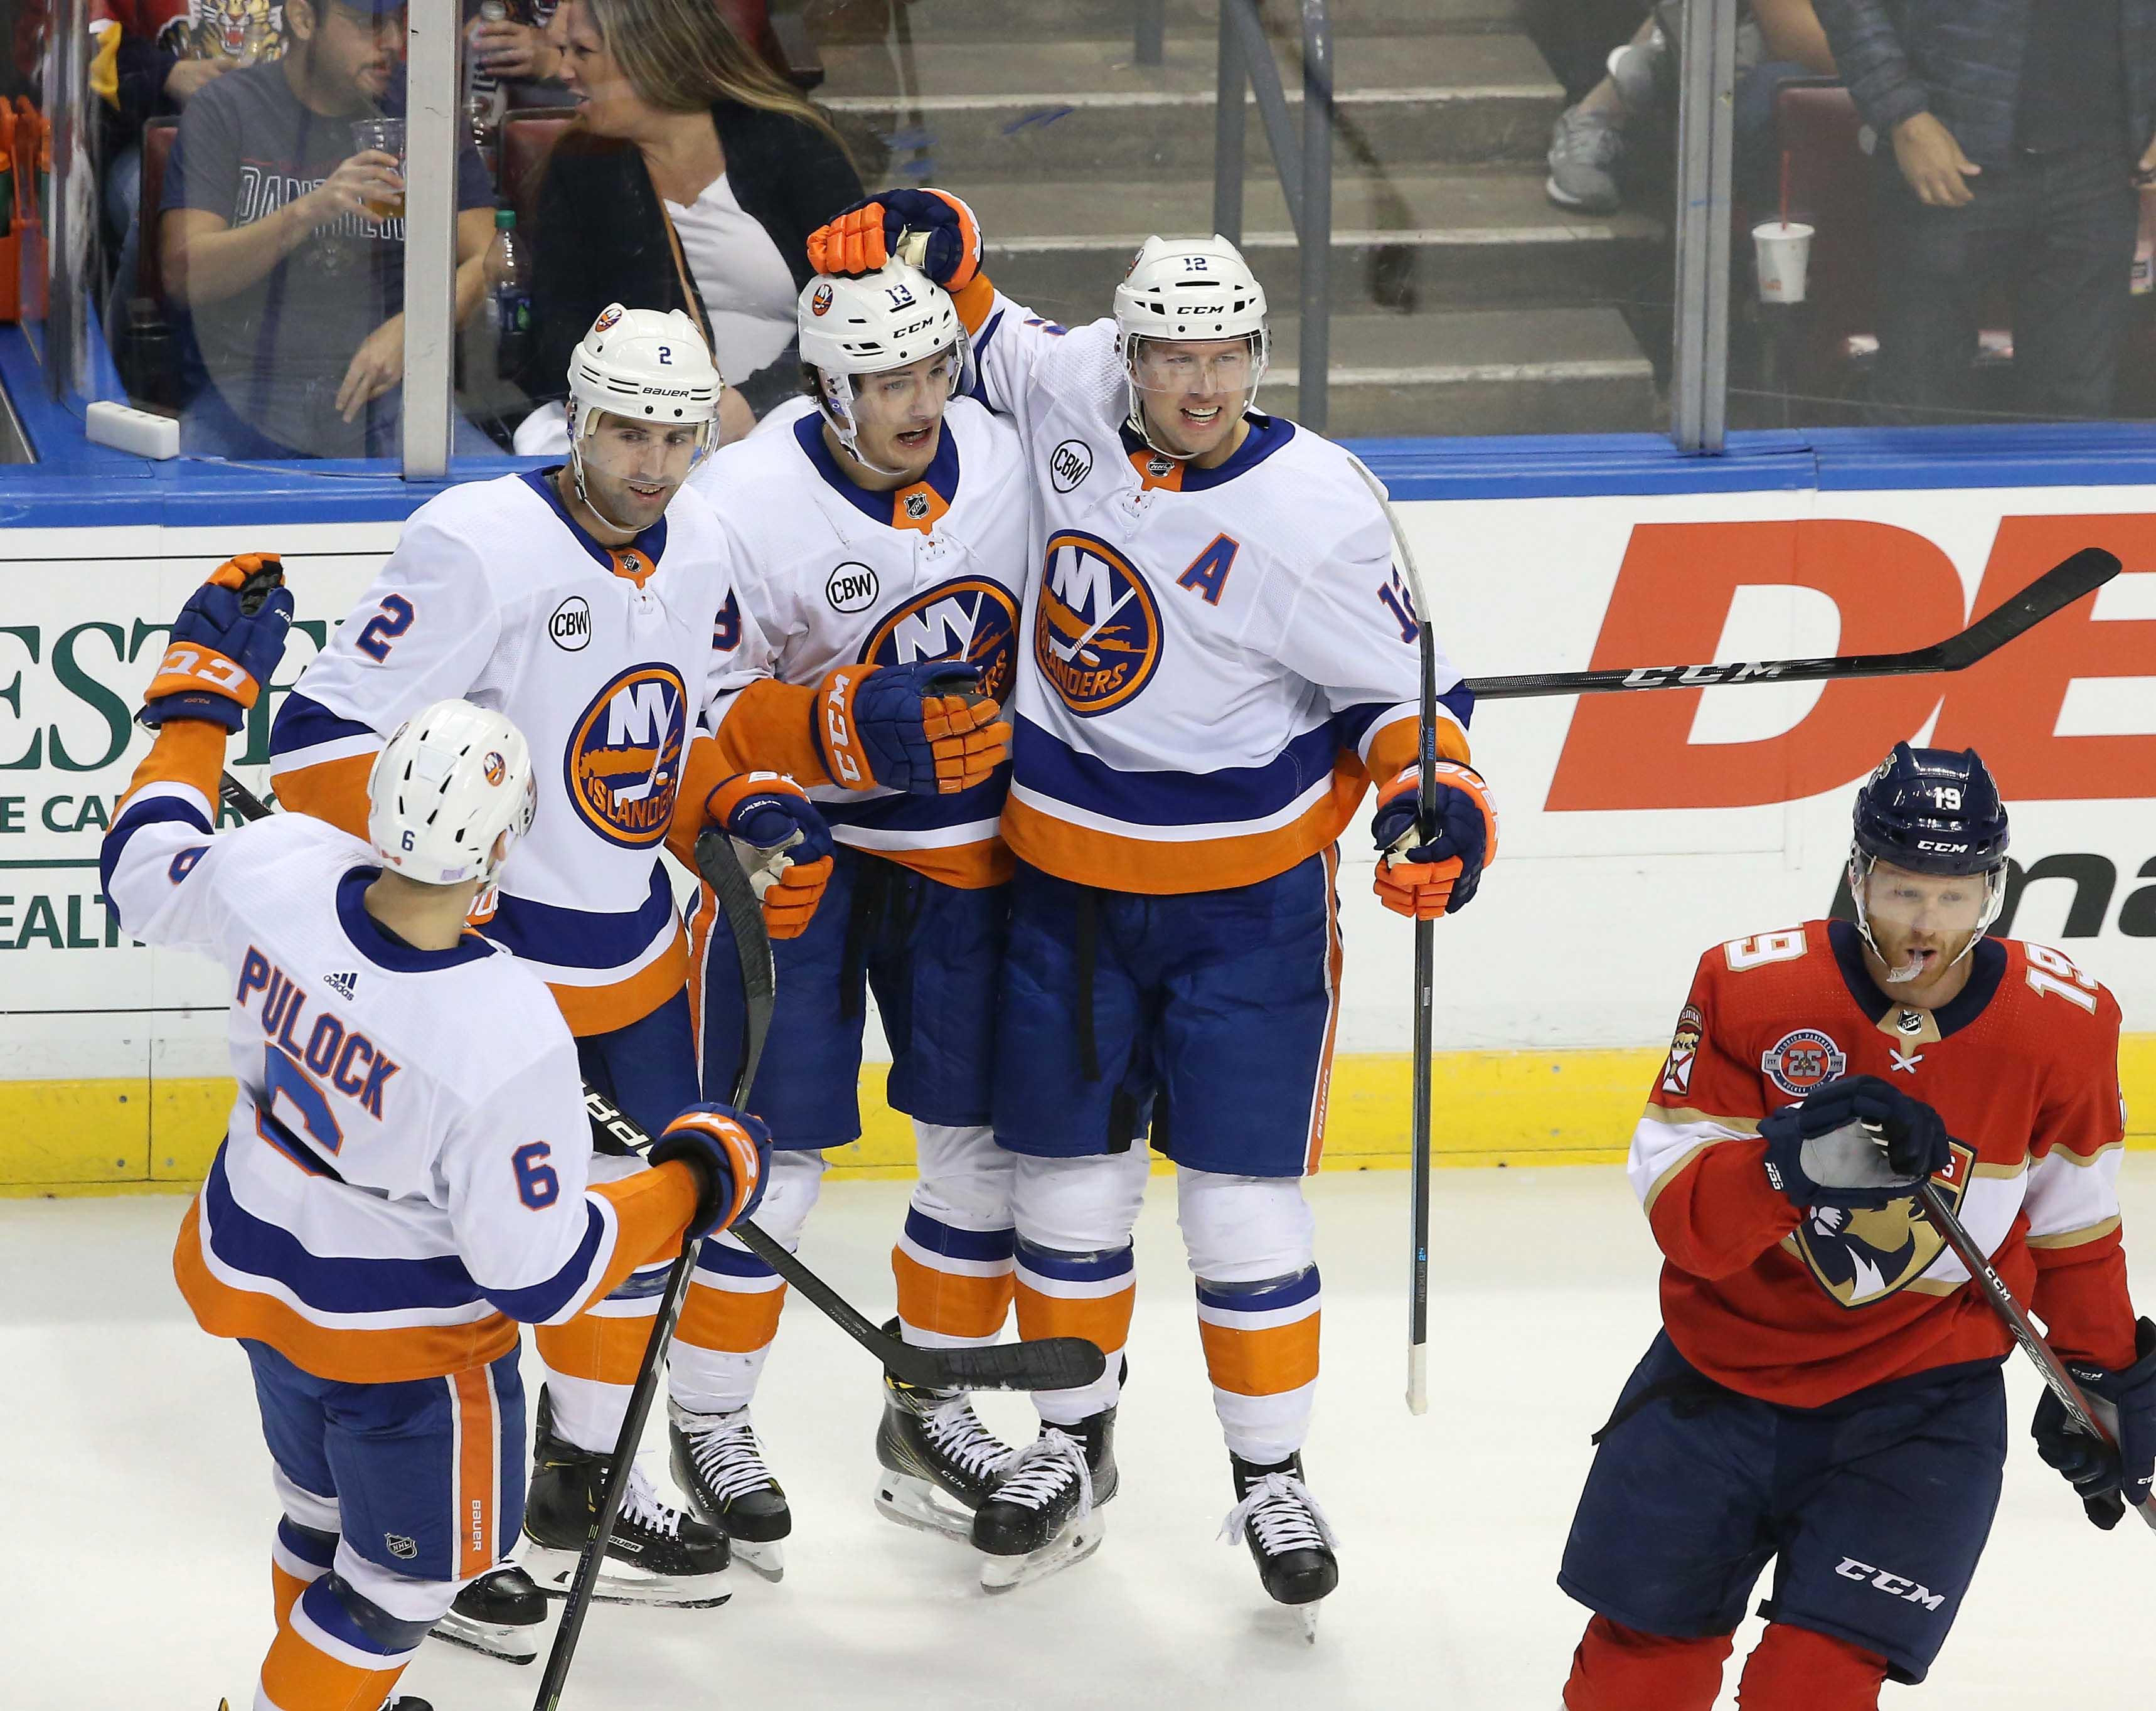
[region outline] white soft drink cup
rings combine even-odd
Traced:
[[[1815,229],[1804,224],[1768,222],[1753,228],[1760,300],[1766,303],[1797,304],[1805,301],[1809,250]]]

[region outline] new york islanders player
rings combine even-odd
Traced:
[[[838,845],[829,895],[807,931],[776,946],[778,979],[771,1043],[750,1098],[780,1146],[759,1227],[791,1246],[814,1203],[827,1149],[856,1139],[865,985],[873,988],[894,1054],[889,1098],[914,1119],[921,1176],[894,1258],[901,1333],[932,1347],[993,1341],[1007,1318],[1013,1290],[1010,1162],[988,1129],[997,976],[1005,935],[1010,858],[996,830],[1009,773],[997,704],[1009,696],[1028,547],[1029,479],[1015,432],[978,403],[961,397],[967,340],[948,295],[912,268],[895,263],[864,278],[812,280],[798,298],[798,340],[810,398],[773,413],[757,434],[714,455],[690,483],[739,533],[746,550],[738,594],[758,623],[736,660],[768,673],[726,701],[716,731],[726,764],[773,766],[808,786]],[[748,1405],[778,1323],[783,1287],[771,1269],[730,1239],[707,1247],[711,1282],[689,1308],[701,1347],[677,1348],[670,1376],[675,1477],[752,1566],[775,1575],[792,1518],[751,1426]],[[884,1513],[963,1537],[990,1475],[1007,1452],[962,1395],[889,1384],[879,1441]],[[732,1087],[739,1067],[739,961],[708,941],[715,902],[706,891],[690,923],[706,1084]],[[923,691],[942,696],[958,732],[937,762],[913,710]],[[894,741],[893,705],[912,728],[914,753]]]
[[[583,1076],[650,1133],[700,1093],[686,990],[687,943],[659,849],[667,839],[685,858],[707,822],[766,849],[786,845],[764,907],[774,937],[801,930],[829,872],[828,835],[799,788],[773,776],[732,776],[701,729],[756,620],[736,594],[739,547],[701,498],[678,491],[711,432],[721,382],[699,335],[685,315],[613,307],[599,316],[571,359],[571,453],[565,466],[451,488],[417,511],[375,583],[282,705],[272,731],[273,778],[285,804],[358,830],[367,769],[392,729],[434,699],[459,695],[509,714],[535,744],[539,806],[535,831],[506,866],[484,933],[547,981],[577,1040]],[[657,1276],[634,1278],[592,1313],[536,1334],[551,1378],[540,1401],[527,1530],[533,1570],[544,1583],[567,1585],[658,1303]],[[690,1606],[724,1601],[724,1534],[677,1508],[639,1472],[624,1504],[599,1595]]]
[[[2118,1007],[2103,987],[2052,948],[1986,937],[2004,897],[2009,824],[1992,779],[1976,753],[1898,746],[1858,792],[1848,876],[1857,917],[1754,934],[1705,953],[1631,1150],[1630,1173],[1663,1253],[1663,1330],[1628,1382],[1606,1426],[1566,1548],[1559,1585],[1594,1611],[1563,1693],[1568,1711],[1707,1711],[1759,1572],[1775,1559],[1766,1634],[1743,1670],[1745,1711],[1849,1711],[1876,1706],[1881,1681],[1921,1682],[1954,1620],[1992,1523],[2005,1454],[2005,1328],[1914,1196],[1930,1178],[2099,1403],[2114,1407],[2124,1461],[2071,1432],[2048,1392],[2033,1428],[2046,1457],[2076,1482],[2100,1525],[2147,1496],[2156,1451],[2156,1327],[2129,1307],[2115,1186],[2123,1128],[2118,1070]]]
[[[980,398],[1014,420],[1027,450],[1039,512],[1014,714],[1014,772],[1002,828],[1016,858],[992,1115],[998,1142],[1019,1154],[1013,1186],[1019,1327],[1025,1336],[1086,1335],[1111,1354],[1109,1375],[1085,1390],[1040,1395],[1043,1428],[974,1518],[986,1584],[1009,1585],[1090,1552],[1118,1479],[1111,1443],[1133,1287],[1131,1235],[1147,1178],[1146,1133],[1178,1166],[1178,1208],[1235,1500],[1225,1532],[1246,1541],[1272,1598],[1306,1605],[1333,1589],[1337,1560],[1300,1462],[1317,1369],[1319,1282],[1301,1176],[1317,1166],[1337,994],[1335,845],[1373,775],[1386,784],[1374,835],[1389,848],[1413,825],[1418,635],[1379,507],[1337,446],[1251,405],[1270,349],[1263,290],[1224,240],[1147,240],[1115,296],[1114,317],[1065,333],[999,295],[978,270],[980,236],[969,209],[941,192],[892,191],[811,235],[811,257],[827,270],[860,271],[906,252],[950,290],[973,337]],[[1440,664],[1443,826],[1378,876],[1379,894],[1403,912],[1435,915],[1466,904],[1495,845],[1495,818],[1465,738],[1471,698],[1450,665]]]
[[[307,815],[278,815],[223,835],[213,831],[225,742],[280,656],[292,607],[282,589],[249,616],[236,593],[259,560],[226,564],[185,605],[141,716],[159,732],[101,845],[104,891],[130,935],[216,958],[233,984],[228,1038],[238,1092],[228,1130],[175,1246],[175,1277],[200,1325],[245,1349],[283,1513],[271,1553],[276,1632],[252,1697],[255,1711],[372,1711],[462,1584],[490,1569],[520,1523],[524,1467],[517,1323],[563,1323],[646,1262],[753,1208],[768,1147],[757,1124],[717,1106],[690,1105],[649,1151],[652,1169],[593,1184],[575,1045],[543,984],[464,924],[473,898],[532,820],[534,767],[522,736],[501,714],[452,700],[430,706],[395,732],[372,765],[365,840]]]

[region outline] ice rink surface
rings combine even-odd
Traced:
[[[1432,1255],[1432,1411],[1417,1421],[1404,1407],[1404,1174],[1328,1175],[1312,1184],[1327,1291],[1321,1390],[1307,1470],[1342,1539],[1342,1579],[1312,1646],[1261,1595],[1246,1552],[1214,1542],[1230,1498],[1166,1179],[1156,1177],[1139,1235],[1139,1298],[1117,1447],[1123,1479],[1099,1554],[1057,1579],[991,1601],[978,1591],[967,1549],[894,1527],[871,1508],[877,1377],[868,1359],[812,1310],[791,1302],[756,1411],[796,1518],[785,1581],[773,1586],[737,1568],[732,1603],[706,1612],[594,1608],[565,1703],[633,1711],[826,1707],[1260,1708],[1553,1711],[1584,1617],[1552,1580],[1597,1426],[1656,1324],[1651,1240],[1617,1169],[1440,1172]],[[0,1425],[8,1548],[0,1556],[1,1703],[13,1711],[213,1711],[221,1693],[243,1706],[270,1633],[268,1555],[275,1512],[242,1354],[193,1328],[170,1279],[168,1253],[185,1202],[177,1198],[0,1203]],[[1923,1688],[1887,1688],[1885,1705],[2138,1711],[2156,1702],[2156,1540],[2132,1522],[2099,1534],[2025,1439],[2037,1384],[2018,1358],[2010,1369],[2014,1439],[2002,1508],[1984,1565],[1943,1659]],[[880,1316],[891,1300],[887,1256],[906,1190],[881,1183],[831,1184],[803,1249],[830,1280]],[[529,1706],[539,1674],[430,1642],[403,1683],[444,1711]],[[2129,1155],[2123,1185],[2128,1236],[2156,1231],[2156,1156]],[[1022,1402],[1000,1398],[985,1412],[1009,1434],[1031,1418]],[[2143,1261],[2140,1306],[2156,1311],[2156,1262]]]

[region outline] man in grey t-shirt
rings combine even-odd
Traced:
[[[398,444],[403,341],[403,183],[393,155],[357,146],[355,122],[402,108],[391,87],[405,20],[397,0],[289,0],[285,13],[294,46],[280,60],[228,72],[206,85],[188,105],[166,176],[160,233],[165,274],[175,298],[186,305],[209,378],[182,419],[182,445],[190,451],[252,458],[394,455]],[[456,314],[459,323],[479,301],[492,226],[490,188],[477,155],[465,144],[458,157]],[[460,423],[457,450],[485,450],[484,440]],[[377,218],[368,203],[401,210]]]

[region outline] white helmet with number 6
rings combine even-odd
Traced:
[[[855,278],[818,277],[803,288],[796,304],[800,360],[815,374],[819,407],[846,452],[870,468],[859,445],[856,377],[900,368],[940,353],[948,353],[950,396],[956,396],[968,386],[969,347],[966,331],[950,294],[912,265],[893,260],[874,272]]]
[[[504,714],[450,698],[435,702],[401,725],[377,758],[368,781],[370,842],[386,863],[407,878],[431,886],[492,880],[510,846],[530,829],[536,804],[536,786],[528,743]]]

